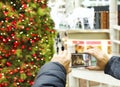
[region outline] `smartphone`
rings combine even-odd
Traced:
[[[78,67],[83,67],[92,66],[96,64],[96,61],[94,57],[87,53],[72,53],[71,56],[71,67],[75,67],[73,68]]]

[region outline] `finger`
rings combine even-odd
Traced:
[[[61,51],[60,50],[59,55],[62,55],[63,53],[63,51]]]
[[[58,55],[56,54],[54,54],[53,57],[54,58]]]
[[[96,66],[89,66],[87,67],[86,68],[86,69],[93,70],[100,70],[100,68]]]
[[[70,67],[68,70],[68,72],[69,74],[72,70]]]
[[[99,60],[98,55],[99,53],[97,52],[101,52],[99,50],[95,48],[91,48],[91,49],[85,51],[85,52],[90,54],[96,58],[98,60]]]
[[[56,57],[57,59],[57,54],[54,54],[51,60],[52,62]]]
[[[67,59],[70,60],[71,58],[71,54],[69,52],[67,55]]]
[[[63,52],[63,56],[67,56],[68,53],[67,50],[64,50]]]

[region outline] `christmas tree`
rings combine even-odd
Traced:
[[[1,0],[0,3],[0,87],[30,87],[34,84],[34,80],[37,73],[42,65],[50,60],[54,52],[53,46],[54,42],[54,38],[56,34],[56,32],[53,28],[54,24],[50,17],[49,13],[50,9],[47,6],[47,0]]]

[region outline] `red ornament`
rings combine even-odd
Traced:
[[[50,29],[47,27],[44,29],[48,31]]]
[[[5,11],[3,12],[6,17],[8,15],[8,11]]]
[[[0,56],[0,59],[2,59],[2,56]]]
[[[30,22],[33,22],[35,20],[32,18],[30,18]]]
[[[38,34],[31,34],[32,37],[38,36]]]
[[[11,65],[11,63],[10,62],[6,62],[6,64],[9,68]]]
[[[16,35],[14,34],[13,32],[11,35],[12,37]]]
[[[41,58],[37,58],[37,61],[41,60],[39,59]]]
[[[46,6],[45,4],[40,7],[43,8],[43,9],[47,7]]]
[[[8,21],[10,19],[7,17],[6,16],[5,21]]]
[[[1,35],[0,37],[1,41],[3,38]]]
[[[5,9],[6,7],[6,5],[3,5],[2,8]]]
[[[31,29],[30,28],[26,28],[27,31]]]
[[[7,30],[8,32],[12,30],[12,26],[8,25],[7,26],[6,32]]]
[[[20,73],[24,73],[24,70],[20,70]]]
[[[28,76],[32,76],[32,73],[28,72],[27,75]]]
[[[28,4],[30,1],[31,0],[27,0]]]
[[[34,43],[36,41],[32,40],[31,39],[31,43]]]
[[[20,18],[24,18],[26,16],[24,14],[20,14]]]
[[[34,84],[34,81],[30,81],[29,84],[32,85]]]
[[[27,4],[23,4],[22,7],[24,9],[28,8],[27,7]]]
[[[9,37],[6,38],[8,39],[6,40],[11,41],[11,38]]]
[[[29,47],[28,50],[31,50],[33,48]]]
[[[5,43],[7,43],[7,39],[3,38],[2,42],[3,41]]]
[[[35,62],[31,62],[32,66],[34,63]]]
[[[19,42],[17,41],[14,42],[14,47],[16,48],[19,44]]]
[[[25,49],[25,45],[21,45],[23,46],[20,48]]]
[[[8,83],[5,83],[5,82],[1,84],[2,86],[0,87],[8,87]]]
[[[10,51],[14,54],[16,54],[16,50],[14,49],[13,49]]]
[[[38,0],[38,3],[42,2],[40,1],[42,0]]]
[[[17,73],[18,71],[18,69],[14,69],[14,73]]]
[[[33,54],[33,57],[36,57],[36,54]]]
[[[23,79],[20,79],[18,80],[20,83],[24,81]]]
[[[5,54],[5,57],[9,57],[9,54]]]
[[[13,6],[12,9],[13,13],[15,10]]]
[[[1,31],[4,31],[6,29],[4,28],[0,28]],[[1,35],[0,37],[1,39]]]
[[[0,72],[0,80],[2,78],[2,74]]]
[[[34,3],[38,2],[36,1],[38,0],[34,0]]]
[[[17,81],[18,78],[16,77],[14,77],[14,82]]]
[[[12,27],[16,28],[17,27],[16,24],[17,24],[16,20],[15,20],[11,22]]]
[[[9,74],[12,75],[14,74],[13,71],[10,71]]]
[[[6,54],[7,51],[6,50],[2,50],[2,53]]]
[[[4,86],[7,87],[8,87],[8,83],[5,83]]]
[[[16,87],[17,87],[17,84],[14,80],[13,86]]]
[[[25,71],[30,72],[32,70],[29,68]]]

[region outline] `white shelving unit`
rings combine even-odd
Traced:
[[[120,56],[120,26],[114,26],[112,30],[111,31],[111,35],[112,49],[112,53],[113,55],[117,55]]]
[[[95,86],[90,86],[93,87],[120,87],[120,80],[118,80],[109,75],[105,74],[104,75],[104,71],[90,71],[85,69],[81,69],[77,68],[78,69],[72,69],[72,71],[69,75],[69,87],[79,87],[81,86],[79,85],[84,83],[80,83],[80,79],[84,79],[88,81],[87,82],[86,87],[90,87],[89,82],[90,81],[94,81],[100,83],[99,85]]]
[[[86,87],[120,87],[120,80],[118,80],[111,76],[103,73],[105,72],[103,71],[90,71],[83,68],[82,69],[80,68],[72,68],[72,72],[69,75],[69,87],[81,87],[80,84],[86,84]],[[110,35],[109,30],[91,30],[93,31],[87,30],[89,31],[85,30],[87,31],[83,30],[84,31],[80,30],[71,30],[67,31],[68,35],[68,39],[86,40],[86,38],[88,39],[95,40],[93,39],[104,40],[110,40]],[[111,43],[112,42],[111,46],[116,48],[112,49],[114,53],[115,54],[120,55],[120,26],[115,26],[113,30],[115,32],[113,32],[111,37],[112,37]],[[90,86],[90,81],[97,82],[100,84],[96,86]],[[87,81],[87,83],[80,83],[80,80],[83,79]],[[69,42],[68,45],[70,45]]]

